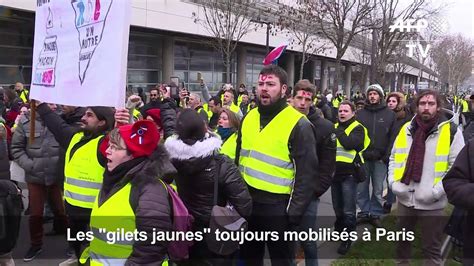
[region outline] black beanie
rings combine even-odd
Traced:
[[[99,106],[91,106],[93,107],[89,107],[95,114],[99,120],[100,121],[106,120],[107,131],[112,129],[114,127],[115,121],[114,116],[115,112],[113,108],[109,107]]]

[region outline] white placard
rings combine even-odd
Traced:
[[[131,6],[130,0],[38,0],[36,11],[32,79],[30,98],[45,102],[77,106],[102,106],[121,107],[125,105],[127,59],[129,38]]]

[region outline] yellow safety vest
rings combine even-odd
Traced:
[[[237,132],[234,132],[222,145],[220,151],[220,153],[228,156],[232,159],[234,160],[235,158],[236,145],[237,137]]]
[[[354,150],[348,150],[343,147],[339,141],[339,139],[336,140],[337,145],[336,156],[336,162],[352,163],[356,157],[358,151]],[[370,144],[370,139],[368,134],[368,130],[361,124],[357,121],[355,119],[344,131],[347,136],[349,136],[352,131],[359,125],[363,127],[364,131],[364,148],[358,153],[362,153]],[[361,162],[364,163],[364,159],[363,156],[360,156]],[[339,125],[337,122],[335,126],[336,129]]]
[[[91,140],[75,151],[74,155],[70,158],[72,148],[83,138],[83,132],[78,132],[73,136],[66,152],[64,172],[65,176],[64,187],[64,198],[70,205],[91,209],[102,185],[103,175],[105,170],[98,161],[97,156],[99,141],[103,136],[99,136]]]
[[[460,112],[468,112],[469,110],[469,106],[467,101],[466,100],[462,100],[462,111]]]
[[[204,103],[206,104],[203,104],[203,110],[207,113],[208,117],[209,122],[213,114],[211,110],[209,110],[209,108],[208,103]]]
[[[89,247],[81,254],[81,263],[85,263],[88,257],[91,261],[90,265],[124,265],[127,259],[133,251],[133,240],[129,241],[121,239],[114,243],[107,242],[107,232],[117,232],[122,229],[125,233],[130,232],[134,232],[136,228],[135,218],[135,214],[130,204],[130,200],[131,183],[127,184],[99,206],[98,201],[98,197],[94,202],[91,214],[90,224],[90,228],[94,235]]]
[[[336,97],[333,99],[332,100],[332,104],[334,108],[339,108],[339,106],[342,101],[340,100]]]
[[[135,120],[139,120],[141,115],[140,111],[136,110],[138,109],[133,109],[133,116]]]
[[[238,106],[233,103],[231,104],[229,109],[237,115],[239,114],[240,110],[239,106]]]
[[[91,266],[100,265],[124,265],[126,261],[133,251],[134,240],[121,239],[113,243],[107,242],[107,232],[119,232],[123,230],[124,234],[128,234],[133,233],[136,229],[136,216],[130,203],[131,183],[127,183],[126,185],[114,194],[99,206],[98,202],[99,196],[95,201],[92,209],[90,223],[90,228],[93,233],[94,237],[90,243],[89,247],[85,249],[81,255],[80,262],[84,264],[89,257]],[[162,263],[162,266],[168,265],[167,260]]]
[[[305,116],[292,107],[288,106],[275,117],[271,121],[265,128],[260,129],[260,115],[257,109],[252,109],[247,115],[241,128],[242,136],[239,164],[239,168],[245,181],[249,185],[257,189],[278,194],[291,194],[295,173],[294,163],[290,155],[288,144],[291,133],[298,121]]]
[[[450,147],[450,128],[451,126],[449,122],[446,122],[439,127],[439,136],[437,146],[435,153],[435,164],[434,162],[435,173],[434,184],[436,184],[443,179],[442,178],[448,169],[448,162]],[[394,181],[400,181],[402,178],[406,168],[406,162],[408,158],[408,154],[411,147],[408,146],[407,135],[407,128],[411,122],[407,122],[401,129],[395,141],[393,153],[394,153]]]
[[[240,95],[238,97],[237,104],[239,107],[242,102],[242,95]]]
[[[24,102],[22,103],[27,103],[28,101],[28,96],[27,98],[28,92],[28,90],[24,89],[20,92],[19,98],[20,96],[20,99]]]

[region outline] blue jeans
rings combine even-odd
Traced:
[[[371,216],[376,218],[380,217],[383,213],[383,201],[382,197],[383,189],[383,183],[386,177],[387,169],[386,165],[381,161],[365,161],[365,165],[367,173],[367,178],[365,181],[358,184],[358,194],[357,203],[361,211],[360,210],[359,216]],[[372,196],[369,195],[369,186],[370,180],[372,183]]]
[[[347,232],[355,230],[356,226],[356,207],[357,187],[357,183],[352,175],[348,176],[344,176],[341,182],[334,181],[331,186],[332,201],[334,210],[336,215],[335,230],[338,231],[342,231],[345,227]]]
[[[317,231],[316,219],[317,217],[317,211],[319,202],[319,198],[313,198],[309,204],[302,218],[299,226],[299,230],[309,232],[310,228],[314,231]],[[317,241],[301,241],[302,246],[304,251],[305,261],[306,266],[318,266],[317,247]]]
[[[387,192],[386,203],[392,205],[396,202],[396,196],[390,188],[390,186],[388,184],[388,177],[387,179]]]

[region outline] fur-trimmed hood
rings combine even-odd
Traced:
[[[404,110],[407,104],[406,103],[405,96],[400,92],[392,92],[390,93],[389,93],[386,99],[388,100],[390,97],[396,97],[398,101],[398,104],[396,108],[396,111]]]
[[[197,176],[208,170],[210,167],[215,155],[219,150],[222,144],[221,139],[216,135],[212,133],[207,133],[205,138],[192,145],[187,145],[175,135],[168,138],[165,142],[165,148],[169,151],[171,162],[177,170],[179,176],[186,176],[190,177]]]
[[[185,143],[175,135],[171,136],[166,140],[164,145],[170,156],[170,159],[183,160],[188,160],[196,158],[204,158],[209,156],[220,149],[222,144],[222,140],[218,136],[213,133],[208,132],[203,140],[197,141],[194,145],[189,145]]]

